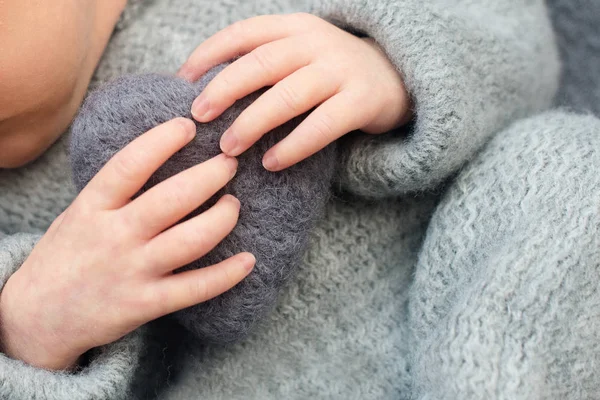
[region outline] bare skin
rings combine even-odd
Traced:
[[[93,73],[121,12],[127,0],[65,0],[55,1],[33,0],[1,0],[0,5],[0,102],[0,168],[12,168],[21,166],[40,156],[64,131],[73,118],[85,94]]]
[[[195,134],[195,126],[190,120],[179,118],[166,123],[144,134],[115,155],[84,189],[68,209],[57,218],[18,271],[11,276],[0,294],[0,341],[3,353],[38,367],[49,369],[70,369],[88,349],[115,341],[148,321],[207,300],[230,289],[247,275],[256,263],[252,254],[241,253],[211,267],[176,274],[172,271],[203,256],[218,244],[236,226],[240,204],[234,196],[226,195],[207,211],[185,222],[176,223],[211,197],[233,177],[237,168],[237,160],[223,154],[171,177],[132,201],[132,197],[167,159],[191,140]],[[22,301],[25,292],[28,300]]]
[[[161,316],[207,300],[233,287],[249,273],[255,264],[254,256],[243,252],[209,268],[174,275],[172,271],[206,254],[232,230],[238,219],[239,201],[227,195],[210,209],[195,218],[174,226],[181,218],[202,204],[230,180],[237,166],[236,158],[268,131],[315,107],[314,111],[290,135],[267,152],[262,162],[268,170],[278,171],[295,164],[351,130],[361,129],[368,133],[382,133],[409,121],[411,114],[410,101],[400,75],[374,41],[356,37],[308,13],[257,17],[232,25],[201,44],[179,71],[179,75],[193,81],[213,66],[242,54],[246,54],[217,75],[192,106],[193,117],[202,123],[215,119],[237,100],[264,86],[274,86],[239,116],[220,141],[223,154],[166,180],[134,200],[130,199],[160,165],[192,139],[195,131],[191,120],[176,119],[147,132],[113,157],[63,214],[57,218],[18,271],[9,280],[0,294],[0,350],[9,356],[46,369],[70,369],[83,353],[92,348],[115,341],[143,324]],[[0,25],[0,50],[11,55],[0,60],[0,163],[0,167],[17,167],[34,159],[52,144],[72,119],[125,1],[66,0],[41,8],[42,0],[0,0],[0,22],[10,13],[10,24]],[[23,293],[28,293],[27,303],[20,301]]]
[[[191,120],[176,119],[149,131],[115,155],[74,201],[68,209],[56,219],[18,271],[9,278],[0,295],[0,351],[13,358],[22,360],[34,366],[54,370],[70,370],[86,350],[115,341],[145,323],[161,316],[207,300],[231,288],[247,275],[255,264],[254,255],[241,253],[208,268],[177,274],[171,271],[205,255],[232,230],[237,221],[240,204],[233,196],[225,196],[205,213],[178,225],[180,219],[198,207],[231,179],[237,167],[235,158],[222,155],[180,173],[132,201],[131,197],[142,187],[152,173],[174,153],[189,142],[195,134],[195,127]],[[37,0],[0,0],[0,46],[3,56],[0,61],[0,167],[17,167],[35,159],[49,147],[67,127],[81,102],[98,61],[126,0],[68,0],[52,2]]]
[[[265,168],[272,171],[282,170],[308,157],[340,137],[354,130],[375,134],[383,133],[408,122],[412,115],[410,99],[400,74],[384,53],[372,39],[361,39],[311,14],[299,14],[261,16],[238,22],[219,32],[198,47],[180,69],[179,75],[193,81],[213,66],[231,59],[240,54],[245,54],[217,75],[192,105],[192,113],[198,122],[208,122],[216,118],[237,100],[265,86],[273,86],[239,116],[221,138],[221,151],[232,156],[238,156],[270,130],[311,109],[316,108],[293,132],[265,154],[263,160]]]

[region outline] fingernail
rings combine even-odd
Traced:
[[[195,99],[192,105],[191,112],[195,119],[201,119],[205,117],[210,109],[210,103],[208,99],[202,94],[197,98]]]
[[[256,262],[256,258],[250,253],[245,253],[241,262],[244,267],[247,271],[251,271],[254,267]]]
[[[234,153],[237,149],[238,141],[234,133],[228,128],[222,136],[220,142],[220,147],[222,151],[231,155],[238,155]]]
[[[225,156],[227,165],[230,170],[231,174],[230,179],[234,177],[237,171],[238,163],[237,158],[225,155],[223,155]]]
[[[279,162],[276,156],[272,154],[268,154],[264,157],[263,161],[263,165],[265,169],[272,171],[276,171],[279,167]]]
[[[229,201],[233,203],[237,206],[238,210],[241,206],[240,200],[235,197],[235,196],[229,194],[224,196],[228,197],[227,198],[227,201]]]
[[[187,118],[178,118],[178,122],[183,129],[184,131],[190,139],[194,137],[196,133],[196,127],[195,123],[191,120]]]

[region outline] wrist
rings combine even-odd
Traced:
[[[389,118],[393,123],[386,127],[385,131],[397,128],[410,122],[414,117],[414,106],[413,101],[404,83],[403,77],[391,59],[387,55],[384,49],[377,41],[370,37],[364,37],[360,39],[377,53],[379,58],[385,61],[387,67],[385,68],[387,80],[390,83],[387,92],[390,97],[384,103],[388,105],[387,110],[395,110]],[[371,133],[383,133],[381,131],[377,132],[368,132]]]
[[[11,358],[23,361],[35,367],[51,370],[69,370],[75,367],[82,353],[68,349],[58,343],[53,343],[54,335],[47,335],[42,328],[28,322],[26,309],[13,301],[11,295],[11,277],[0,293],[0,351]],[[17,309],[12,305],[16,303]]]

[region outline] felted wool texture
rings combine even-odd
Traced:
[[[512,399],[513,391],[502,392],[503,384],[489,397],[477,396],[484,384],[497,382],[498,371],[506,365],[503,359],[481,357],[482,353],[506,348],[506,354],[517,354],[523,348],[540,363],[536,373],[551,365],[555,376],[540,395],[569,389],[570,371],[578,374],[579,390],[559,398],[596,398],[600,390],[593,387],[595,350],[596,296],[588,297],[583,306],[576,304],[581,295],[569,283],[556,293],[573,311],[559,314],[577,316],[564,324],[526,324],[525,329],[538,329],[537,347],[521,347],[528,342],[506,342],[508,347],[501,347],[502,330],[462,315],[462,293],[473,292],[470,283],[496,271],[495,263],[478,263],[438,265],[436,270],[414,271],[428,268],[416,255],[430,253],[443,263],[455,256],[452,245],[435,252],[436,244],[451,240],[474,253],[482,252],[479,242],[472,242],[471,226],[485,224],[474,236],[493,234],[511,219],[485,206],[509,204],[532,187],[551,184],[556,175],[534,170],[578,136],[567,117],[556,134],[556,118],[524,124],[510,135],[500,127],[505,118],[491,119],[487,111],[521,110],[529,112],[550,103],[556,83],[547,71],[556,67],[552,38],[546,34],[546,12],[540,2],[436,0],[312,0],[314,13],[376,38],[399,69],[407,66],[422,89],[411,93],[427,112],[419,115],[421,127],[454,127],[428,136],[428,130],[413,131],[353,138],[340,149],[349,157],[339,166],[346,189],[366,197],[381,197],[400,192],[403,197],[363,201],[348,197],[333,197],[313,233],[313,239],[297,277],[287,285],[277,307],[244,342],[223,346],[203,345],[193,338],[184,341],[178,333],[188,331],[177,324],[168,324],[143,342],[144,358],[136,368],[121,369],[121,361],[135,365],[139,353],[107,353],[91,360],[101,373],[48,374],[61,376],[61,381],[40,381],[37,369],[15,369],[19,361],[1,357],[0,398],[24,400],[51,398],[70,399],[70,383],[80,381],[81,397],[89,399],[135,399],[188,400],[192,398],[221,399],[427,399],[444,397],[458,399]],[[101,84],[127,73],[175,71],[199,43],[233,22],[257,15],[308,10],[303,0],[147,0],[125,27],[115,32],[92,81]],[[20,242],[25,240],[18,232],[42,232],[75,196],[64,137],[35,163],[17,170],[0,170],[0,229]],[[438,202],[433,198],[426,201],[405,193],[403,176],[415,176],[416,189],[428,192],[440,175],[438,154],[453,158],[466,139],[494,135],[497,149],[480,156],[460,151],[470,177],[461,178],[445,203],[455,210],[440,211],[433,222],[428,221]],[[563,230],[544,224],[556,238],[537,259],[544,260],[565,237],[566,245],[588,242],[598,231]],[[445,314],[437,320],[406,317],[408,289],[416,275],[432,302],[417,302],[418,290],[412,291],[410,305],[428,307],[420,316],[441,310]],[[520,273],[520,288],[554,285],[553,268],[535,268],[541,279]],[[592,198],[571,198],[568,209],[548,206],[545,218],[554,221]],[[492,156],[488,165],[507,166],[502,175],[482,171],[481,179],[475,174],[483,165],[468,166],[475,159],[482,161]],[[484,307],[496,304],[492,322],[514,314],[501,314],[503,297],[485,296],[481,302]],[[583,2],[576,1],[552,15],[558,19],[570,19]],[[597,25],[585,24],[587,31],[570,35],[575,47],[577,34],[591,41],[598,35]],[[535,156],[538,160],[515,173],[513,152],[521,158]],[[514,381],[527,384],[531,369],[510,368]],[[1,257],[0,268],[10,272],[17,268],[21,258]],[[504,184],[516,173],[514,191],[494,191],[497,177]],[[411,330],[430,331],[424,344],[408,340]],[[580,140],[576,151],[567,150],[575,166],[587,148]],[[572,76],[573,91],[594,89],[585,85],[595,83]],[[545,133],[523,153],[523,141],[535,131]],[[534,290],[516,291],[512,304],[527,300]],[[571,326],[574,333],[589,333],[587,338],[555,331],[555,327]],[[490,282],[499,276],[510,279],[508,260]],[[582,163],[576,174],[593,171],[593,164]],[[457,324],[470,336],[449,335]],[[132,380],[143,393],[127,395]],[[564,179],[569,192],[582,181]],[[453,182],[443,188],[435,187],[435,193],[451,192]],[[575,276],[596,270],[583,264]],[[458,382],[466,391],[457,395],[451,385]],[[0,253],[8,252],[12,245],[0,241]],[[152,387],[156,382],[169,389],[160,393]],[[484,359],[492,360],[483,368],[472,367]],[[476,338],[493,338],[487,348]],[[585,69],[570,68],[573,74],[585,74]],[[560,353],[554,351],[563,339],[567,339]],[[588,12],[587,17],[598,20],[600,13]],[[473,277],[473,264],[483,273]],[[453,345],[447,347],[443,340],[448,335]],[[567,22],[565,29],[583,27]],[[510,55],[513,64],[499,61]],[[473,196],[467,203],[462,200],[471,192]],[[177,335],[162,342],[162,335]],[[433,235],[425,247],[421,240]],[[562,62],[581,62],[576,57]],[[468,316],[474,309],[464,306]]]
[[[219,262],[242,251],[249,251],[255,255],[257,262],[251,274],[231,290],[213,299],[176,313],[175,318],[204,342],[232,342],[245,337],[251,329],[274,305],[281,287],[294,273],[306,248],[310,232],[315,222],[321,215],[329,194],[329,189],[335,163],[335,150],[333,145],[292,167],[277,173],[269,172],[262,167],[262,155],[278,141],[287,136],[298,123],[297,118],[267,134],[240,157],[237,175],[227,186],[190,216],[199,215],[226,192],[236,196],[241,202],[239,221],[232,233],[207,255],[177,271],[202,268]],[[79,191],[112,156],[139,135],[160,124],[178,116],[190,117],[191,103],[223,65],[208,73],[196,85],[172,76],[153,74],[124,76],[90,94],[73,124],[71,143],[71,155],[74,180]],[[258,92],[239,101],[214,122],[197,125],[197,137],[161,167],[150,179],[142,191],[186,169],[220,154],[219,141],[222,134],[239,114],[261,94]]]

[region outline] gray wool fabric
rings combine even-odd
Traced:
[[[262,168],[262,154],[292,131],[300,119],[295,119],[267,134],[239,158],[237,174],[231,182],[213,198],[189,216],[194,216],[204,211],[225,193],[232,194],[241,201],[239,220],[232,233],[208,254],[199,260],[179,269],[179,272],[213,265],[243,251],[251,252],[257,259],[255,267],[249,276],[229,291],[208,301],[176,313],[174,317],[190,330],[202,342],[225,343],[243,339],[261,318],[274,307],[281,286],[294,275],[308,244],[309,235],[317,219],[321,218],[327,201],[336,159],[334,144],[281,173],[272,173]],[[70,154],[76,187],[81,190],[110,158],[134,139],[154,127],[176,117],[191,117],[191,104],[207,84],[225,66],[220,66],[210,71],[195,84],[173,76],[153,74],[123,76],[91,93],[87,98],[72,126]],[[240,113],[259,96],[260,92],[238,101],[222,115],[211,123],[197,124],[197,134],[193,141],[174,155],[150,178],[143,191],[180,172],[220,154],[219,141],[221,135]]]
[[[518,122],[492,140],[478,156],[463,170],[443,197],[433,216],[417,262],[409,309],[414,348],[412,370],[415,383],[413,397],[428,399],[585,399],[598,398],[600,383],[595,366],[600,360],[600,321],[598,317],[600,270],[600,176],[600,119],[553,112]]]
[[[89,364],[74,374],[41,371],[6,357],[0,358],[0,398],[17,399],[321,399],[600,399],[600,380],[596,373],[600,360],[600,295],[596,289],[600,271],[599,153],[600,121],[588,111],[598,110],[593,96],[577,96],[578,91],[597,94],[599,70],[593,64],[599,13],[580,11],[581,2],[550,1],[374,0],[218,0],[146,0],[116,31],[95,75],[93,87],[128,73],[173,73],[200,42],[234,21],[260,14],[310,11],[340,26],[375,38],[402,74],[415,104],[415,120],[409,127],[375,137],[356,132],[339,141],[334,195],[326,203],[324,215],[317,221],[296,276],[285,285],[275,307],[245,340],[227,345],[206,344],[169,318],[158,320],[116,342],[89,352]],[[66,136],[34,164],[14,171],[0,171],[0,276],[4,281],[16,270],[39,236],[74,196]],[[578,110],[588,110],[586,115],[546,110],[556,103]],[[559,53],[564,64],[559,80]]]
[[[560,89],[556,98],[559,105],[582,112],[590,112],[600,116],[600,40],[598,15],[600,15],[600,2],[593,0],[580,0],[575,3],[568,0],[547,0],[550,6],[550,14],[553,20],[557,34],[557,43],[563,59],[564,72],[562,76]]]

